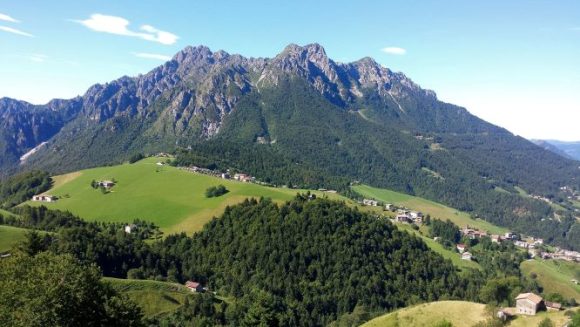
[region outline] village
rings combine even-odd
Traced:
[[[539,257],[545,259],[563,260],[573,262],[580,262],[580,252],[563,249],[556,247],[551,247],[543,246],[545,240],[511,232],[507,232],[503,234],[493,234],[468,226],[464,226],[460,231],[462,238],[472,239],[480,239],[484,237],[489,237],[492,243],[512,242],[517,247],[527,251],[531,258]],[[364,206],[377,207],[382,206],[384,211],[396,212],[396,215],[390,220],[394,223],[405,224],[412,224],[416,226],[421,226],[425,221],[426,217],[422,212],[398,207],[392,204],[384,204],[384,206],[378,201],[366,198],[358,203]],[[468,246],[459,242],[456,246],[457,251],[463,260],[470,260],[474,259],[472,255],[468,250]],[[433,239],[438,242],[438,236]]]

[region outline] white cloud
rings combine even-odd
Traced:
[[[171,57],[166,55],[149,53],[132,53],[137,57],[148,59],[153,59],[158,60],[167,61],[171,60]]]
[[[3,21],[14,23],[19,23],[19,21],[13,18],[12,17],[5,14],[0,13],[0,20]]]
[[[11,33],[24,36],[31,37],[35,37],[31,34],[26,32],[13,28],[5,26],[0,26],[0,30]]]
[[[146,40],[156,42],[167,45],[170,45],[175,43],[179,37],[172,33],[160,30],[150,25],[143,25],[140,27],[140,31],[133,31],[128,28],[130,22],[126,19],[122,17],[97,14],[92,14],[89,19],[81,20],[73,20],[94,31],[113,34],[140,38]]]
[[[388,54],[397,55],[405,55],[407,51],[406,50],[406,49],[398,47],[384,47],[386,48],[382,48],[381,51]]]
[[[31,61],[33,61],[39,63],[45,62],[48,57],[46,55],[42,54],[33,54],[28,57]]]

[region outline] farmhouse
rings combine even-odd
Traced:
[[[500,243],[502,241],[502,237],[499,235],[494,235],[496,234],[492,235],[491,234],[491,239],[492,243]]]
[[[55,202],[57,198],[55,196],[49,195],[35,195],[32,197],[32,201],[43,202]]]
[[[136,225],[134,224],[128,224],[130,225],[126,225],[124,228],[125,233],[130,234],[134,231],[135,231],[136,227]]]
[[[514,241],[514,245],[518,247],[524,248],[528,249],[526,248],[530,247],[530,244],[526,243],[528,242],[520,241]]]
[[[411,218],[414,220],[418,218],[422,218],[423,216],[424,215],[420,212],[412,211],[410,213]]]
[[[97,182],[97,186],[102,187],[108,188],[112,188],[115,184],[115,182],[108,180],[102,180],[104,181],[99,181]]]
[[[476,239],[487,236],[489,235],[486,232],[478,230],[479,229],[473,229],[468,226],[461,230],[461,234],[464,236],[468,237],[470,239]]]
[[[518,235],[512,232],[507,232],[504,234],[504,238],[508,240],[516,240],[518,237]]]
[[[456,247],[459,252],[460,253],[464,253],[466,249],[466,245],[464,244],[460,244],[462,243],[458,244],[457,243]]]
[[[201,284],[197,282],[191,281],[187,281],[185,284],[186,287],[192,292],[203,292],[203,288]]]
[[[385,210],[389,211],[393,211],[394,207],[394,205],[392,204],[386,204],[385,206]]]
[[[237,173],[236,175],[235,173],[233,179],[238,181],[245,182],[250,182],[255,179],[254,178],[246,174],[241,173]]]
[[[473,258],[471,253],[469,252],[463,252],[461,256],[461,259],[464,260],[471,261],[472,259]]]
[[[545,301],[545,306],[548,311],[559,311],[562,309],[562,305],[559,303],[555,302]]]
[[[518,314],[531,315],[535,315],[540,308],[541,308],[543,304],[543,300],[540,296],[533,293],[520,293],[516,298],[516,311]]]
[[[363,199],[363,204],[369,206],[378,206],[378,201],[370,199]]]
[[[396,217],[396,222],[405,223],[411,222],[410,221],[410,219],[408,215],[404,214],[398,214]]]

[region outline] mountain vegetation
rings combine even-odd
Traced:
[[[34,257],[46,251],[59,255],[71,255],[83,265],[97,264],[105,276],[124,278],[149,278],[183,283],[187,280],[195,280],[220,294],[231,297],[233,301],[224,302],[209,295],[195,299],[201,303],[184,303],[184,308],[194,305],[203,307],[218,302],[217,308],[196,310],[195,319],[209,320],[214,324],[255,325],[326,325],[361,306],[366,311],[382,311],[405,306],[409,304],[445,298],[476,297],[481,281],[465,279],[458,275],[451,263],[430,250],[420,239],[398,230],[390,223],[348,207],[342,203],[323,199],[309,201],[307,196],[301,196],[280,206],[268,200],[247,200],[242,204],[227,208],[223,216],[210,222],[201,232],[189,237],[183,234],[167,236],[165,239],[150,243],[145,234],[127,234],[122,231],[123,225],[85,222],[68,213],[24,206],[19,212],[23,220],[14,223],[47,230],[55,230],[57,226],[62,226],[56,234],[29,233],[21,246],[22,252]],[[193,312],[177,311],[186,316]]]
[[[517,188],[550,198],[560,198],[560,186],[580,190],[578,162],[563,158],[507,131],[475,117],[463,108],[439,101],[434,92],[422,89],[403,74],[394,72],[367,58],[351,63],[338,63],[329,58],[321,46],[313,44],[305,46],[290,45],[274,58],[246,58],[221,51],[212,52],[206,47],[187,47],[165,64],[144,75],[132,78],[124,77],[106,84],[93,86],[83,96],[70,100],[56,100],[44,106],[33,106],[16,100],[2,99],[0,106],[2,117],[0,143],[2,173],[39,167],[55,173],[131,160],[144,153],[177,152],[177,165],[192,164],[224,170],[230,168],[249,173],[263,181],[306,188],[333,188],[348,195],[350,182],[357,181],[431,199],[484,218],[496,224],[532,234],[571,248],[580,244],[578,223],[570,212],[574,208],[564,200],[563,213],[540,200],[519,196]],[[32,150],[25,160],[19,159]]]
[[[39,327],[44,326],[142,326],[142,314],[140,308],[117,293],[106,284],[101,281],[101,276],[97,267],[80,265],[71,255],[56,255],[49,252],[44,252],[35,256],[19,255],[0,260],[0,325],[5,326]]]
[[[49,189],[52,185],[52,181],[48,173],[40,171],[29,171],[31,172],[22,173],[14,176],[7,180],[0,182],[0,208],[9,208],[29,200],[33,195],[41,193]]]

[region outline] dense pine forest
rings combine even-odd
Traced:
[[[419,238],[398,229],[388,221],[347,206],[343,203],[324,199],[312,199],[306,193],[280,206],[267,199],[249,200],[227,209],[222,216],[211,221],[202,231],[191,236],[179,234],[155,240],[159,234],[157,226],[136,220],[134,231],[130,234],[123,231],[124,224],[86,222],[66,212],[49,210],[43,207],[19,207],[16,211],[21,218],[5,217],[0,220],[4,224],[32,228],[45,232],[29,232],[14,260],[0,262],[16,269],[24,262],[53,260],[71,266],[97,266],[104,276],[139,279],[152,279],[182,283],[188,280],[198,281],[208,288],[208,292],[195,296],[173,314],[141,320],[138,312],[125,317],[139,324],[170,326],[202,325],[259,326],[323,326],[356,321],[360,323],[378,314],[417,303],[446,299],[460,299],[500,305],[512,304],[514,294],[524,291],[541,291],[537,283],[522,276],[518,268],[520,262],[526,258],[512,246],[486,244],[477,255],[485,269],[459,273],[451,263],[429,249]],[[456,225],[432,219],[429,227],[433,235],[443,235],[451,248],[458,241]],[[23,293],[4,294],[6,301],[26,301]],[[11,288],[17,288],[21,280],[11,280]],[[119,296],[104,290],[112,298]],[[10,320],[12,316],[5,314],[2,318]],[[119,303],[127,303],[121,296]]]

